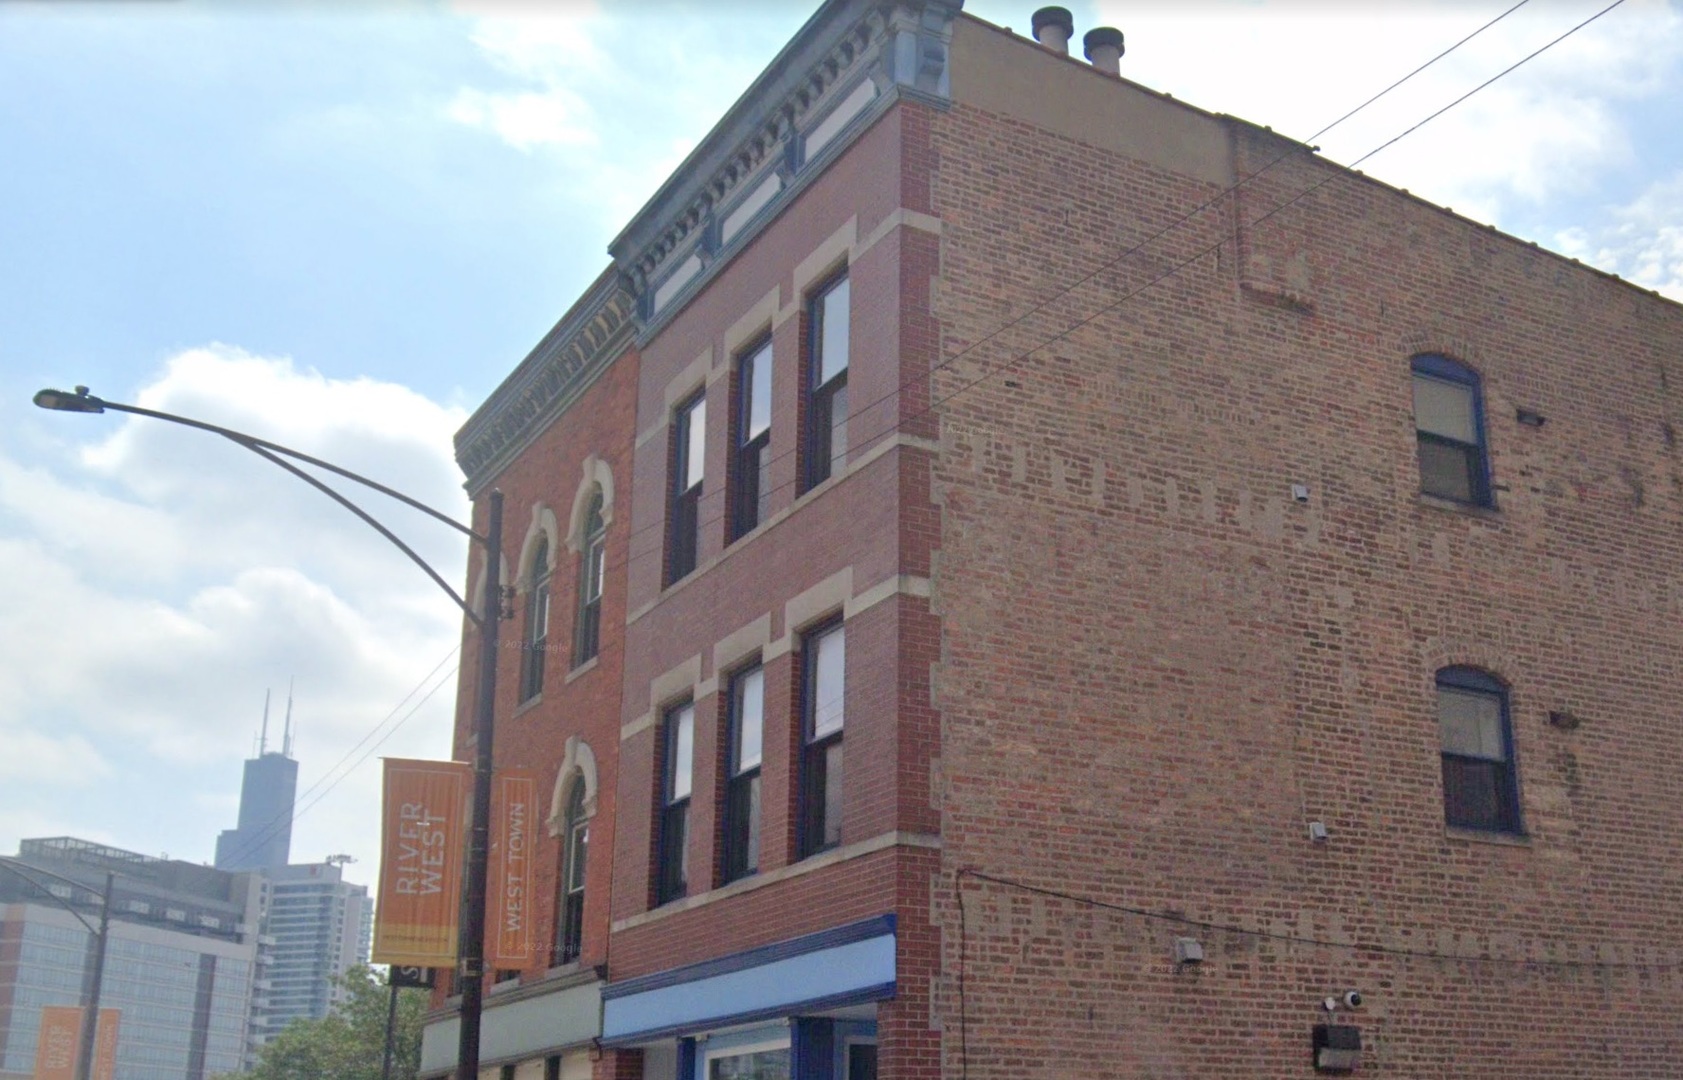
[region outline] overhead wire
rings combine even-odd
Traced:
[[[370,754],[399,730],[430,697],[450,678],[458,674],[460,666],[448,672],[423,695],[408,712],[399,719],[398,712],[461,651],[458,643],[400,699],[398,703],[332,766],[304,791],[295,795],[292,804],[285,813],[278,813],[235,848],[228,860],[237,864],[252,855],[294,823],[329,793]],[[356,752],[377,735],[378,739],[368,752],[335,777]],[[310,798],[320,788],[320,794],[299,809],[299,801]],[[390,729],[380,734],[390,724]]]

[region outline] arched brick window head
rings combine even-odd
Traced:
[[[1463,365],[1440,355],[1417,355],[1412,362],[1413,401],[1422,493],[1475,506],[1493,506],[1488,455],[1485,438],[1481,384],[1477,374]]]
[[[1506,687],[1491,674],[1475,668],[1458,666],[1440,669],[1436,676],[1436,701],[1439,724],[1446,825],[1454,827],[1513,834],[1522,833],[1516,768]]]

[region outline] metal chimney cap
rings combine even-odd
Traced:
[[[1083,37],[1084,54],[1090,62],[1093,58],[1095,51],[1106,47],[1113,47],[1120,56],[1125,52],[1123,32],[1113,27],[1097,27],[1088,31]]]
[[[1031,27],[1033,36],[1038,40],[1043,27],[1050,25],[1062,27],[1066,36],[1073,36],[1074,26],[1072,13],[1066,8],[1059,6],[1048,6],[1036,10],[1031,17]]]

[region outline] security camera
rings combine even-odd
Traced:
[[[1342,996],[1342,1002],[1345,1007],[1351,1009],[1358,1009],[1362,1007],[1364,1000],[1362,993],[1356,990],[1348,990]]]

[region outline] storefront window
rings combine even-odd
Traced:
[[[790,1080],[790,1052],[787,1048],[738,1053],[727,1056],[710,1057],[709,1062],[708,1080]]]

